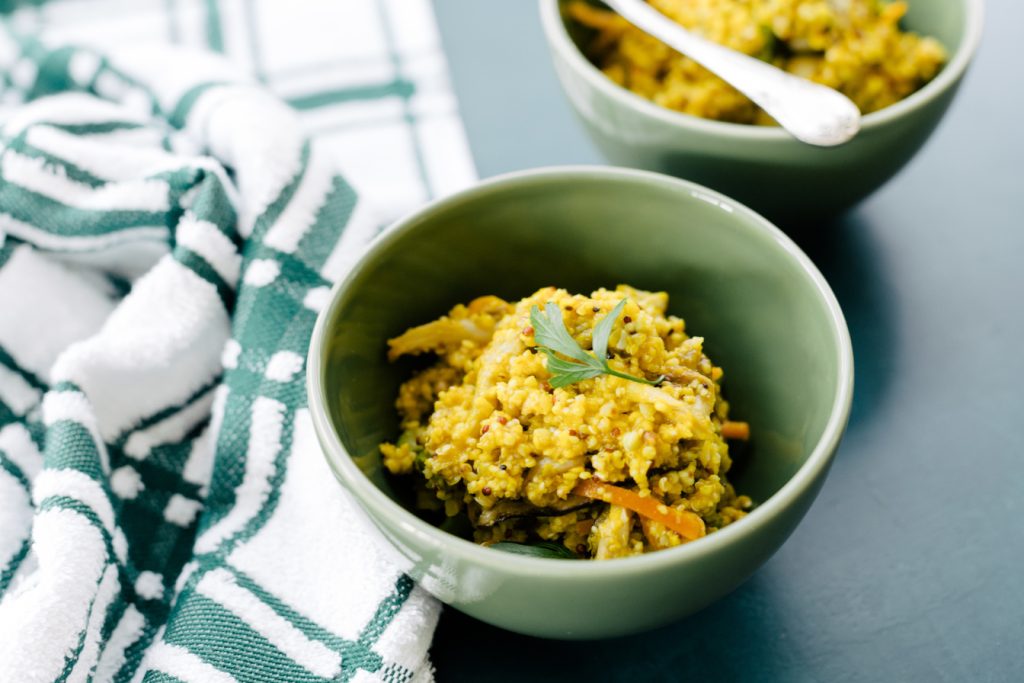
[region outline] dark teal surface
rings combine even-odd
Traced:
[[[432,651],[439,681],[1015,681],[1024,679],[1024,408],[1024,56],[1019,41],[1024,5],[1017,0],[988,0],[984,44],[957,100],[928,146],[892,183],[834,224],[798,239],[827,277],[845,311],[854,343],[857,379],[852,419],[827,483],[807,517],[783,548],[739,590],[693,617],[646,635],[588,643],[566,643],[521,637],[484,625],[449,609],[444,611]],[[532,0],[434,0],[471,146],[482,176],[543,165],[602,161],[574,120],[554,78]]]

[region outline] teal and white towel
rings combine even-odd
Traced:
[[[10,23],[20,34],[44,33],[50,43],[89,46],[108,54],[167,44],[216,52],[296,109],[304,131],[317,139],[360,195],[378,208],[387,222],[430,199],[464,187],[475,181],[475,172],[452,90],[430,0],[0,0],[0,10],[8,5],[23,6],[10,17]],[[33,77],[33,67],[23,64],[8,75],[23,88]],[[18,96],[0,94],[0,104]]]
[[[440,607],[388,561],[380,541],[335,482],[318,451],[305,404],[304,359],[315,316],[358,247],[390,216],[473,178],[425,0],[373,0],[339,3],[133,1],[131,8],[100,0],[80,0],[19,12],[12,21],[16,33],[45,26],[50,44],[0,35],[0,82],[4,87],[0,124],[0,682],[87,681],[281,682],[362,680],[419,681],[433,677],[427,651]],[[328,85],[285,93],[270,57],[260,57],[258,68],[198,51],[170,51],[145,32],[157,13],[175,13],[183,35],[185,18],[202,12],[206,38],[221,35],[220,47],[255,36],[226,11],[277,12],[286,5],[350,13],[349,22],[389,23],[389,35],[427,31],[421,56],[435,80],[417,81],[420,57],[386,48],[380,83]],[[313,24],[303,33],[286,23],[295,56],[326,31]],[[84,43],[90,21],[104,51],[53,46],[69,37]],[[354,49],[336,64],[339,76],[375,62]],[[387,11],[415,6],[426,23],[396,23]],[[369,49],[368,29],[348,23],[342,32]],[[298,115],[258,82],[263,82],[305,110]],[[309,85],[324,74],[309,55]],[[380,118],[393,106],[394,120]]]

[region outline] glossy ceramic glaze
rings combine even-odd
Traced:
[[[692,613],[737,586],[779,547],[804,515],[824,480],[848,417],[853,381],[851,342],[840,309],[823,278],[798,248],[771,224],[741,205],[700,186],[655,174],[624,169],[564,168],[517,174],[496,179],[431,205],[398,223],[368,249],[351,273],[336,288],[315,329],[307,368],[309,400],[317,433],[333,471],[393,545],[402,568],[438,598],[475,617],[514,631],[547,637],[590,638],[637,632]],[[686,318],[688,333],[707,337],[706,350],[725,370],[724,389],[736,418],[751,421],[754,437],[731,473],[738,489],[753,496],[758,506],[748,517],[697,542],[644,556],[601,562],[538,559],[512,555],[474,545],[427,524],[400,504],[400,493],[382,473],[377,444],[398,434],[393,398],[411,366],[386,363],[385,339],[446,312],[452,305],[486,293],[514,299],[551,284],[582,292],[621,283],[670,293],[670,312]]]
[[[609,80],[582,55],[577,43],[586,41],[586,31],[563,20],[560,8],[567,0],[539,0],[542,22],[561,84],[583,124],[604,155],[615,164],[660,171],[696,181],[728,194],[777,220],[823,217],[850,207],[889,180],[917,153],[938,125],[955,94],[980,41],[982,22],[982,0],[912,0],[904,24],[908,29],[938,38],[950,51],[950,61],[933,81],[900,103],[863,117],[861,132],[851,141],[836,148],[818,148],[798,142],[781,129],[717,122],[671,111],[631,93]]]

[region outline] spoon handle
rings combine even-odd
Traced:
[[[630,23],[697,62],[730,84],[758,105],[782,127],[799,140],[812,145],[827,147],[842,144],[854,136],[860,128],[860,112],[852,101],[838,91],[788,73],[772,65],[691,33],[641,0],[603,0]]]

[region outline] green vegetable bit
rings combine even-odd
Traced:
[[[640,383],[656,386],[664,380],[664,375],[653,381],[623,373],[611,368],[607,359],[607,345],[614,324],[629,299],[622,299],[612,311],[594,326],[592,337],[593,354],[586,352],[571,336],[565,326],[560,308],[552,302],[547,303],[543,314],[536,304],[531,309],[530,318],[538,348],[548,356],[547,368],[552,376],[550,382],[552,387],[558,388],[605,374]]]
[[[772,28],[766,25],[760,25],[759,30],[763,39],[763,46],[756,57],[762,61],[771,63],[777,55],[780,48],[779,41]]]

